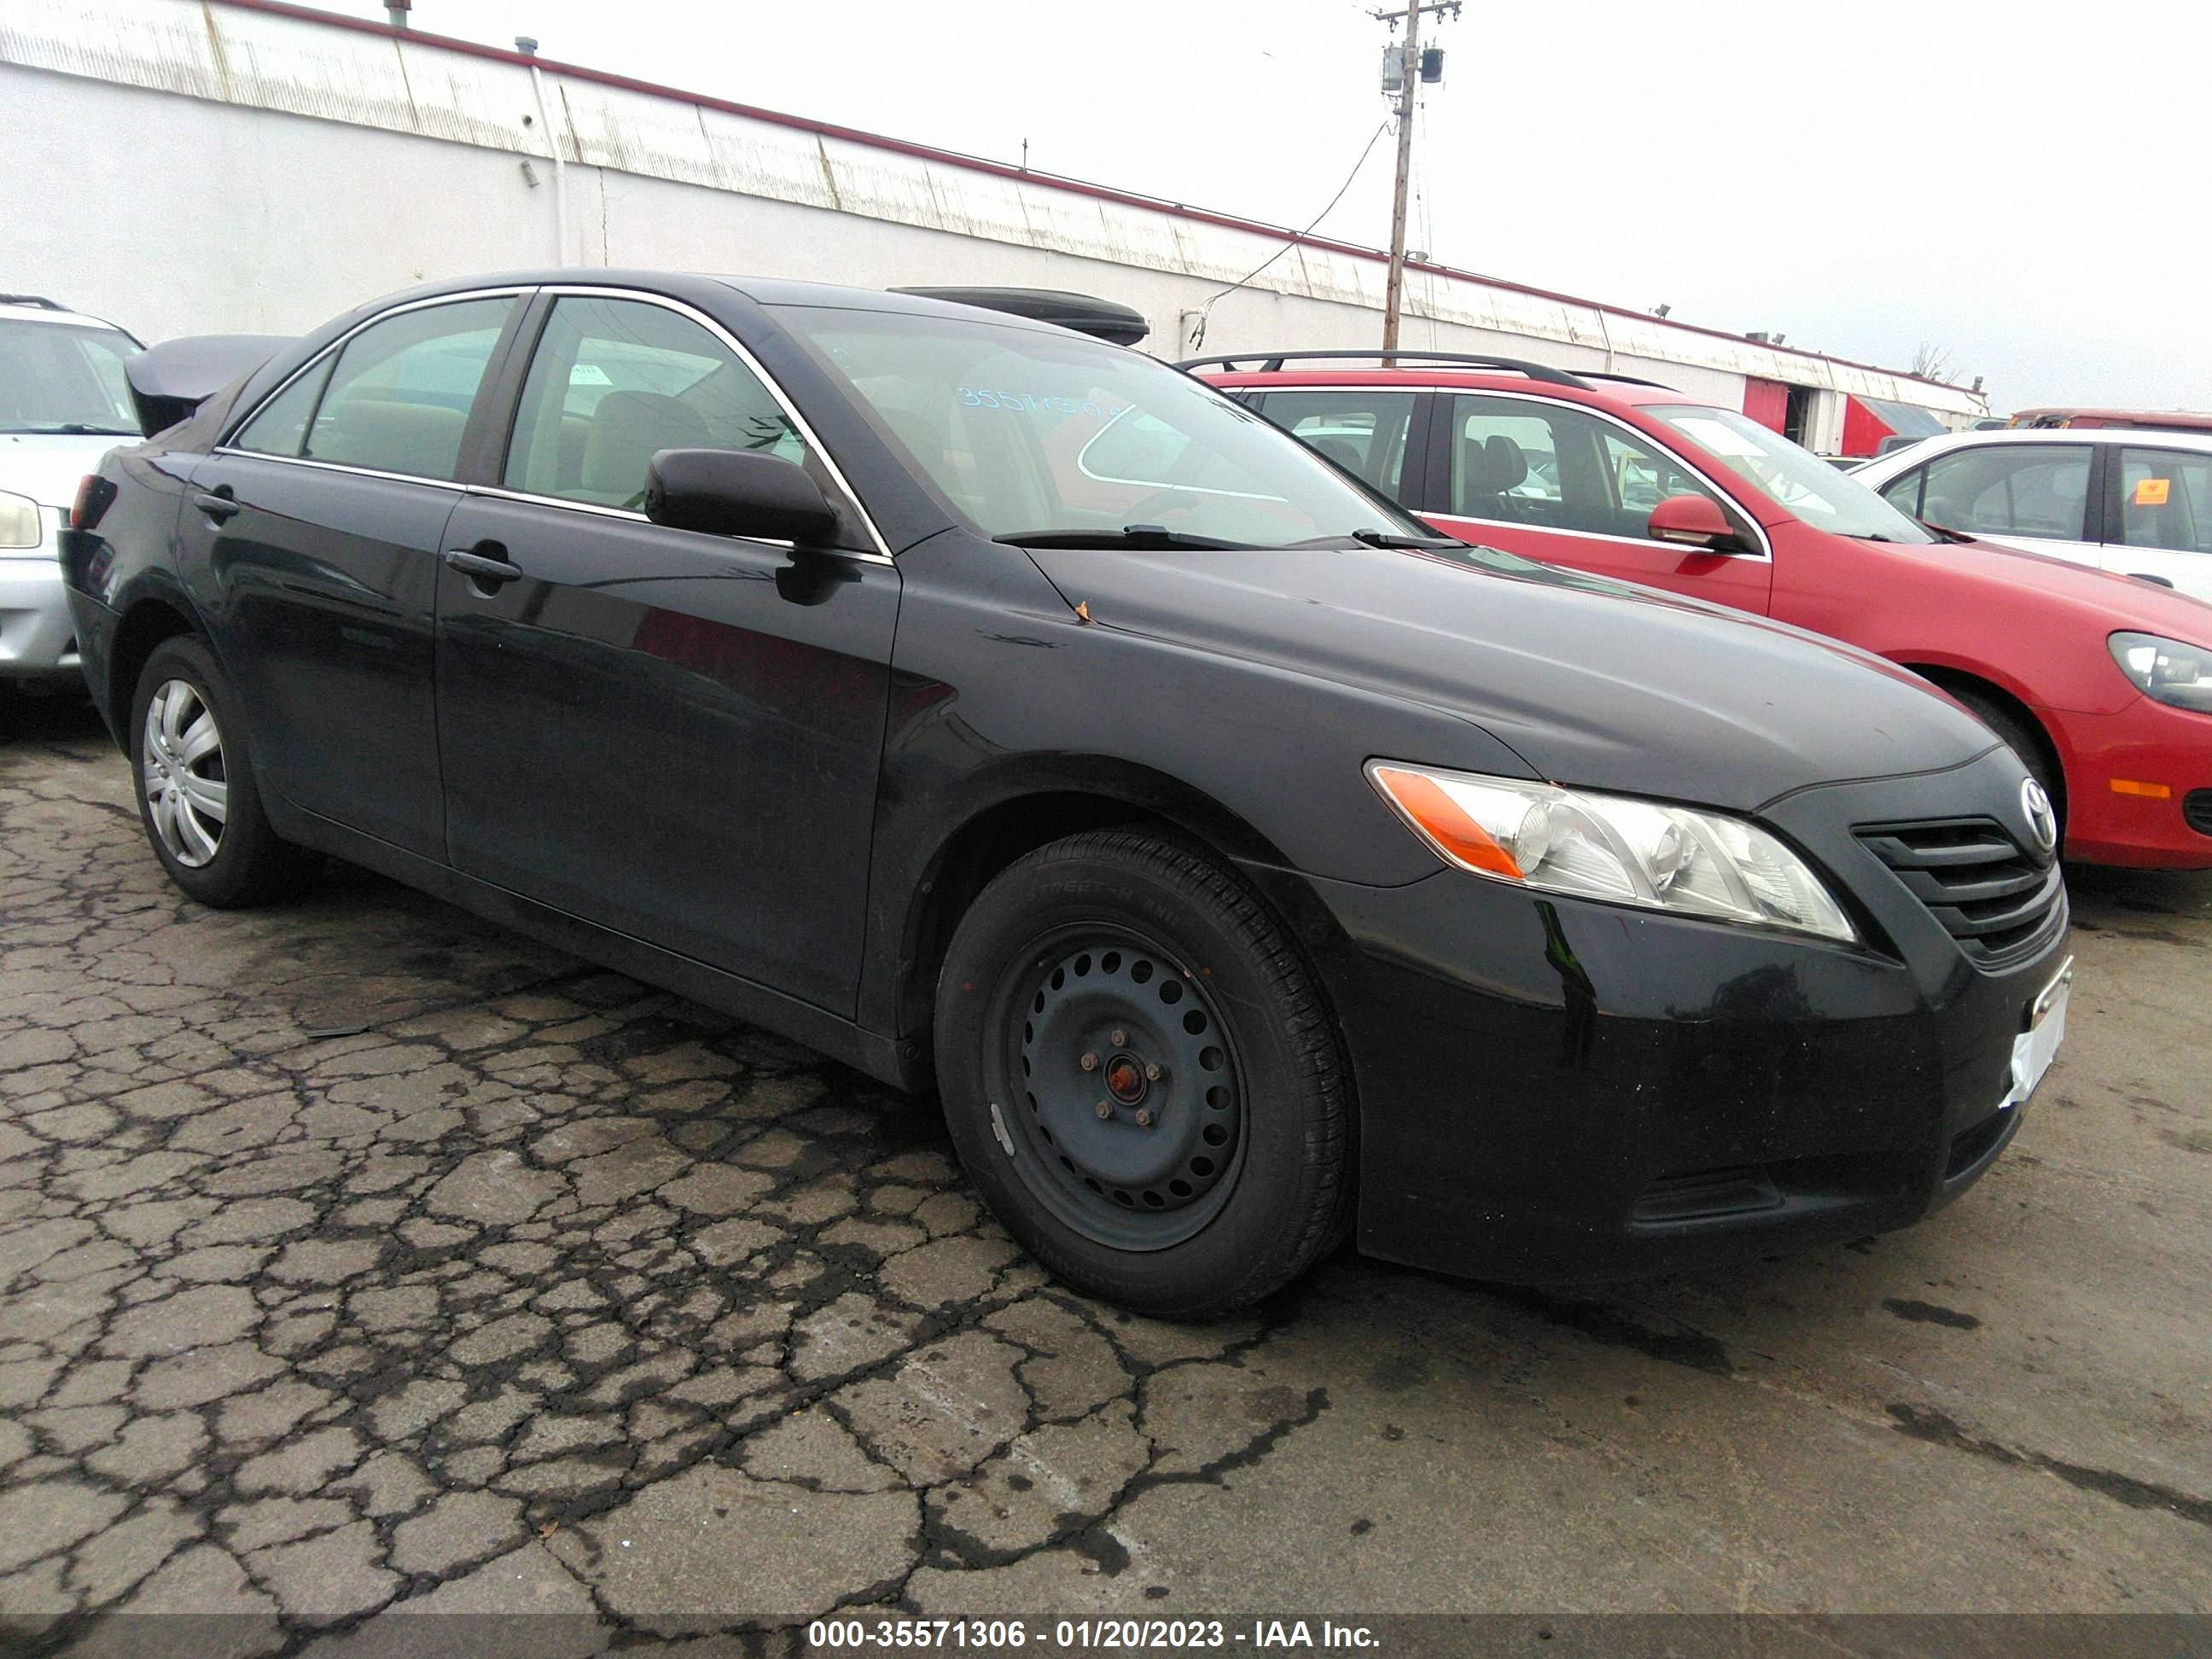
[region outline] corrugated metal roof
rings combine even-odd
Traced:
[[[1235,282],[1293,233],[1234,216],[565,64],[270,0],[10,0],[0,29],[0,63],[526,155],[550,155],[548,138],[526,125],[512,78],[534,64],[547,78],[560,152],[568,161],[1227,283]],[[1985,402],[1965,389],[1435,264],[1414,264],[1425,279],[1408,290],[1409,315],[1600,350],[1970,413],[1986,413]],[[1251,287],[1381,309],[1386,257],[1378,250],[1310,237]]]

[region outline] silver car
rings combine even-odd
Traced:
[[[42,297],[0,294],[0,682],[52,678],[72,684],[79,675],[78,660],[58,555],[58,533],[66,519],[79,482],[117,442],[141,436],[124,366],[142,347],[130,334],[101,319],[73,312]]]

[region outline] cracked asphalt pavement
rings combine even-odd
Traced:
[[[126,767],[82,705],[17,710],[0,756],[0,1611],[15,1637],[69,1641],[103,1610],[224,1612],[234,1651],[360,1639],[404,1610],[568,1612],[610,1640],[872,1607],[937,1613],[1583,1611],[2207,1611],[2212,1591],[2212,878],[2084,872],[2075,878],[2080,970],[2067,1045],[2012,1150],[1975,1192],[1911,1232],[1729,1271],[1568,1292],[1460,1284],[1340,1255],[1281,1301],[1241,1322],[1194,1329],[1134,1319],[1054,1287],[978,1209],[933,1114],[802,1049],[343,868],[287,908],[218,915],[171,890],[139,836]]]

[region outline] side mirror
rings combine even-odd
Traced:
[[[838,517],[818,485],[796,464],[763,453],[723,449],[671,449],[658,452],[651,459],[643,507],[647,519],[657,524],[706,533],[789,541],[800,547],[820,547],[835,539]]]
[[[1718,505],[1705,495],[1685,494],[1663,498],[1650,512],[1645,532],[1649,538],[1722,555],[1735,555],[1754,550],[1741,532],[1730,523]]]

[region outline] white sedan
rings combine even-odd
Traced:
[[[1931,438],[1859,467],[1851,474],[1901,510],[1929,524],[2152,581],[2212,603],[2212,435],[2143,428],[2002,428]]]
[[[118,441],[142,436],[125,375],[124,363],[142,349],[136,339],[109,324],[34,296],[0,295],[0,684],[36,680],[76,685],[80,680],[79,659],[56,546],[80,479]]]

